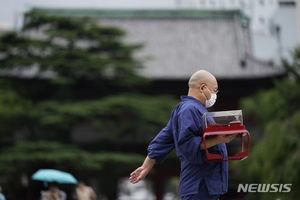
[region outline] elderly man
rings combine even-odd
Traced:
[[[218,86],[216,78],[210,73],[204,70],[199,70],[192,75],[189,81],[189,90],[187,96],[181,96],[182,101],[178,105],[173,111],[166,127],[162,129],[159,133],[153,140],[148,147],[148,154],[142,166],[131,173],[130,180],[131,183],[137,183],[145,177],[151,169],[155,163],[161,164],[163,161],[175,147],[177,155],[181,162],[180,187],[180,195],[183,200],[197,200],[201,199],[208,200],[217,200],[220,195],[227,192],[228,182],[228,162],[218,162],[208,163],[204,161],[205,156],[204,145],[202,141],[201,134],[203,129],[202,124],[202,116],[207,110],[206,108],[213,106],[217,98]],[[227,156],[227,151],[225,143],[230,142],[236,135],[220,135],[206,140],[206,144],[212,153],[217,153],[225,157]]]

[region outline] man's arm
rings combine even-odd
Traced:
[[[138,168],[133,172],[130,175],[130,182],[134,184],[145,178],[154,165],[156,163],[160,165],[163,161],[168,155],[175,147],[174,141],[172,133],[170,129],[171,129],[170,120],[166,127],[161,130],[158,134],[151,142],[148,147],[148,155],[144,161],[144,163]]]
[[[142,166],[138,168],[133,172],[130,175],[130,182],[134,184],[137,183],[146,177],[146,176],[152,168],[154,165],[156,161],[147,156]],[[218,135],[215,137],[206,139],[206,144],[207,148],[214,146],[220,143],[228,143],[235,138],[237,134],[232,134],[230,135]],[[204,147],[203,140],[200,144],[200,148],[203,149],[204,149]]]
[[[140,180],[144,179],[149,172],[151,170],[155,163],[156,162],[155,159],[152,159],[147,156],[145,160],[144,161],[143,165],[135,170],[135,171],[130,174],[130,182],[134,184],[139,182]]]
[[[238,135],[236,134],[232,134],[228,135],[218,135],[215,137],[206,139],[206,147],[209,148],[216,145],[220,143],[228,143],[232,140]],[[200,150],[205,149],[203,141],[200,144]]]

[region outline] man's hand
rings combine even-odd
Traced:
[[[147,156],[142,166],[136,169],[135,171],[130,174],[130,182],[134,184],[137,183],[146,177],[146,176],[152,168],[155,163],[155,159],[152,159]]]
[[[130,174],[130,182],[134,184],[137,183],[146,177],[146,176],[149,172],[145,167],[141,166],[142,167],[137,168],[135,171]]]
[[[219,142],[220,143],[228,143],[234,139],[238,134],[231,134],[227,135],[217,135],[217,139]]]
[[[235,138],[238,134],[231,134],[227,135],[215,135],[215,137],[208,138],[206,141],[206,145],[208,149],[209,148],[216,145],[216,144],[223,143],[228,143]],[[204,144],[205,143],[201,142],[200,147],[200,149],[205,149]]]

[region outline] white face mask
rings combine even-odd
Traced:
[[[211,97],[208,101],[205,95],[203,94],[205,93],[202,93],[204,96],[206,100],[206,108],[212,107],[215,103],[217,98],[217,95],[215,93],[211,93],[210,90],[206,87],[208,86],[205,86],[208,90],[210,92],[211,96]]]

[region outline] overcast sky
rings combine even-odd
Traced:
[[[22,22],[23,18],[23,13],[29,9],[35,7],[58,8],[86,8],[101,9],[108,8],[123,9],[127,9],[134,8],[132,9],[142,8],[146,8],[150,9],[152,8],[161,9],[165,9],[169,8],[170,9],[175,8],[175,4],[176,0],[0,0],[0,26],[8,26],[12,28],[15,28],[20,26]]]

